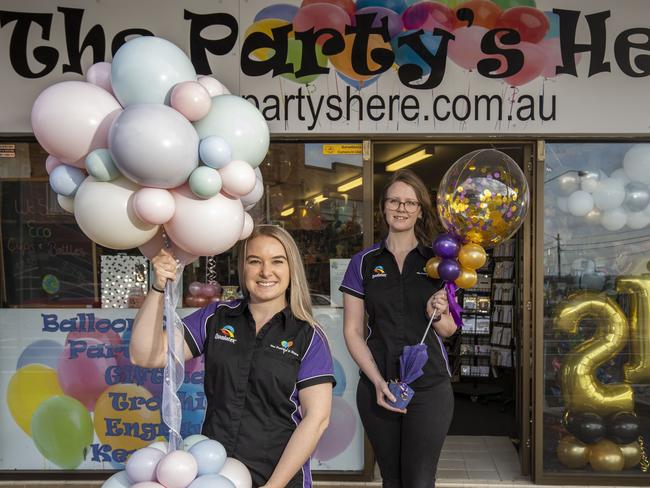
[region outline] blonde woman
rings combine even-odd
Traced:
[[[243,300],[210,304],[184,318],[186,360],[205,354],[205,392],[208,403],[201,433],[222,443],[229,455],[242,461],[250,470],[254,487],[276,488],[312,487],[309,458],[329,421],[334,380],[331,354],[325,336],[313,318],[307,284],[300,254],[292,237],[282,228],[261,224],[241,245],[239,255],[240,286],[245,296]],[[163,291],[166,280],[175,278],[176,263],[172,255],[163,250],[152,260],[155,273],[154,284],[135,320],[130,349],[131,360],[141,367],[162,367],[166,357],[166,339],[160,327],[163,310]]]

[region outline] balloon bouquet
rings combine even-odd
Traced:
[[[46,163],[50,183],[62,208],[74,214],[76,222],[87,237],[105,247],[121,250],[137,247],[150,259],[164,246],[171,250],[182,266],[202,256],[210,256],[224,252],[253,231],[253,220],[247,212],[262,197],[263,185],[259,167],[269,148],[269,129],[263,117],[248,101],[231,94],[220,82],[209,76],[197,76],[190,59],[174,44],[158,37],[140,37],[125,43],[115,54],[112,63],[102,62],[89,67],[85,81],[64,81],[46,88],[34,102],[31,119],[35,137],[49,154]],[[169,454],[156,457],[150,451],[133,453],[122,482],[108,480],[105,486],[113,488],[125,486],[178,488],[208,486],[201,479],[201,460],[212,448],[202,447],[194,456],[180,449],[180,406],[175,392],[183,381],[182,325],[175,311],[180,292],[168,282],[165,295],[165,312],[169,351],[163,390],[162,415],[170,430]],[[235,486],[227,481],[213,482],[210,486]],[[237,488],[250,486],[250,481],[235,482]],[[134,478],[128,473],[140,473]]]

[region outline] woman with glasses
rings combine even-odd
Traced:
[[[383,192],[379,209],[386,232],[385,239],[352,257],[340,289],[344,294],[344,333],[348,350],[362,371],[357,391],[357,405],[365,429],[374,450],[385,488],[430,488],[434,486],[438,460],[453,414],[453,393],[451,388],[449,364],[441,338],[454,334],[457,328],[450,314],[442,281],[429,278],[425,270],[426,263],[434,254],[431,247],[434,231],[431,199],[423,182],[410,170],[400,170],[390,178]],[[399,359],[405,345],[419,344],[434,311],[436,315],[424,342],[427,346],[428,359],[423,369],[424,375],[409,385],[416,391],[406,410],[395,408],[386,401],[396,401],[386,382],[399,379]],[[367,312],[367,335],[363,323]]]

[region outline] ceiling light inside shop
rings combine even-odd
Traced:
[[[359,177],[352,180],[337,187],[337,191],[343,193],[355,188],[356,188],[362,185],[363,181],[363,177]]]
[[[426,148],[399,158],[387,164],[385,168],[387,172],[393,172],[428,158],[432,155],[432,151]]]
[[[283,217],[287,217],[293,214],[295,210],[294,207],[290,207],[281,211],[280,214]]]
[[[328,199],[328,197],[326,197],[322,194],[320,194],[313,198],[313,201],[315,204],[320,203]]]

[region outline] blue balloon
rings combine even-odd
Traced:
[[[63,345],[53,340],[44,339],[42,340],[37,340],[26,347],[20,355],[17,362],[16,369],[17,370],[29,364],[40,364],[51,367],[56,370],[58,367],[58,361],[63,351]]]
[[[406,0],[357,0],[356,5],[356,9],[357,11],[363,8],[370,7],[383,7],[394,11],[400,15],[408,6]]]
[[[102,488],[128,488],[132,485],[125,471],[119,471],[106,480],[102,486]],[[125,465],[121,464],[122,468]]]
[[[93,151],[86,157],[85,164],[89,174],[99,181],[110,181],[120,176],[120,172],[115,165],[108,149],[102,148]]]
[[[375,83],[379,79],[380,75],[378,75],[372,78],[362,81],[355,80],[346,76],[341,73],[337,71],[337,76],[347,84],[351,86],[357,90],[360,90],[369,86]]]
[[[544,13],[547,18],[549,22],[549,29],[546,35],[545,34],[545,39],[549,39],[559,37],[560,33],[559,16],[551,11],[545,11]]]
[[[111,83],[114,94],[123,107],[136,104],[168,104],[173,87],[180,82],[189,81],[196,81],[196,73],[191,61],[183,51],[171,42],[161,38],[149,36],[142,36],[129,41],[120,47],[113,58],[111,66]]]
[[[208,136],[200,141],[199,146],[199,155],[202,162],[207,165],[215,169],[220,169],[227,165],[232,159],[232,152],[230,147],[226,141],[222,138],[217,136]]]
[[[346,378],[344,370],[341,364],[337,359],[333,358],[333,368],[335,379],[337,384],[333,390],[333,395],[337,396],[341,396],[344,394],[346,387]]]
[[[57,194],[68,197],[72,197],[86,177],[82,170],[73,166],[62,164],[53,169],[50,175],[49,181],[52,188]]]
[[[258,12],[254,19],[253,23],[267,19],[275,19],[284,20],[288,22],[292,22],[295,15],[298,10],[298,7],[294,5],[284,4],[275,4],[264,8]]]
[[[423,76],[427,75],[431,72],[431,68],[411,47],[406,44],[398,47],[398,40],[403,37],[418,31],[414,30],[410,30],[402,33],[397,36],[390,42],[395,56],[395,63],[400,66],[410,64],[419,66],[423,71]],[[422,32],[420,36],[420,40],[425,47],[432,55],[436,54],[439,48],[441,40],[441,36],[435,36],[429,32]]]
[[[217,474],[212,474],[208,475],[200,476],[193,481],[187,488],[237,488],[235,484],[227,478],[221,475]]]
[[[204,391],[203,384],[183,383],[177,393],[182,406],[181,436],[185,438],[195,434],[200,434],[205,414],[206,401]]]
[[[189,450],[197,462],[198,468],[198,476],[202,476],[208,474],[217,474],[225,463],[227,456],[226,450],[222,444],[215,440],[207,439],[194,444]]]

